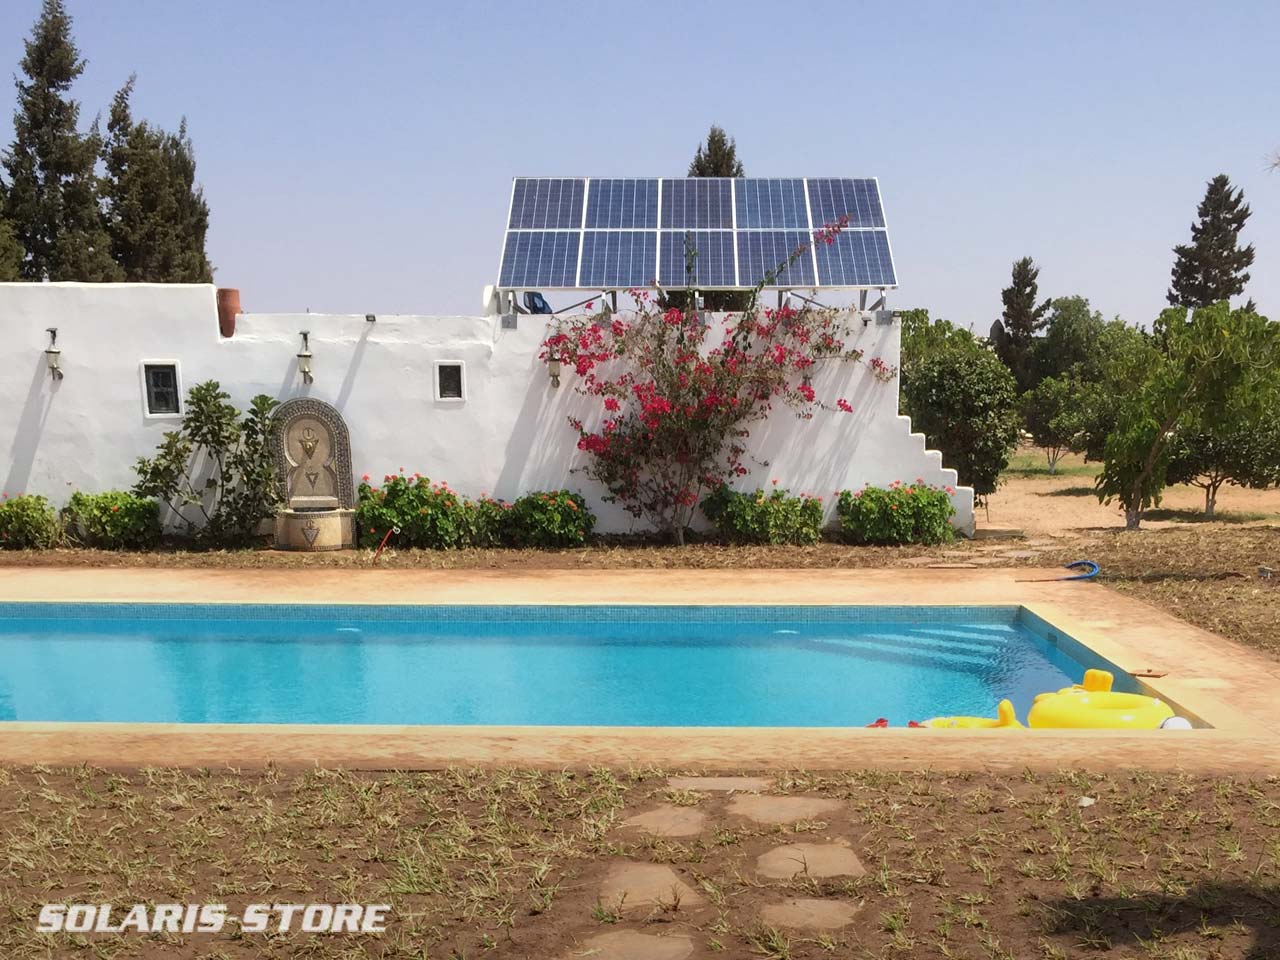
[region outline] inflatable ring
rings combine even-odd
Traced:
[[[1106,670],[1091,669],[1086,671],[1082,684],[1060,689],[1055,693],[1044,693],[1037,696],[1028,714],[1028,726],[1041,729],[1156,729],[1174,715],[1173,708],[1157,698],[1138,694],[1112,692],[1114,676]]]
[[[939,717],[924,721],[921,726],[929,728],[950,729],[1022,729],[1023,725],[1017,719],[1013,705],[1007,698],[998,703],[997,718],[965,716]]]

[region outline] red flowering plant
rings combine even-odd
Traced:
[[[602,312],[559,319],[545,337],[539,359],[559,361],[578,376],[577,391],[600,400],[603,415],[596,425],[569,418],[589,461],[580,470],[610,491],[606,498],[683,544],[685,530],[702,495],[749,473],[744,461],[750,424],[765,419],[778,404],[793,408],[802,419],[812,418],[815,410],[853,412],[846,398],[819,399],[810,379],[817,361],[863,362],[863,352],[848,345],[856,315],[849,311],[815,306],[759,308],[759,294],[809,249],[804,243],[750,292],[744,310],[712,319],[692,307],[668,307],[659,292],[631,290],[634,308],[623,313]],[[898,371],[877,358],[866,362],[879,382],[890,382]],[[848,220],[815,232],[814,242],[832,243]],[[686,246],[686,258],[691,288],[695,253]]]

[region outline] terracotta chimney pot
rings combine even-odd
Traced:
[[[243,312],[241,308],[239,288],[217,288],[217,307],[220,335],[225,338],[233,337],[235,329],[236,315]]]

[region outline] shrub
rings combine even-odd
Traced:
[[[12,549],[36,549],[52,547],[60,538],[61,530],[56,513],[45,497],[38,495],[21,495],[11,498],[6,496],[0,504],[0,547]]]
[[[821,500],[807,495],[791,496],[786,489],[774,489],[767,494],[762,489],[750,494],[736,492],[723,485],[702,501],[701,510],[716,526],[721,536],[730,542],[741,544],[813,544],[820,540],[823,510]]]
[[[529,493],[510,503],[486,497],[469,501],[443,483],[434,483],[419,474],[408,475],[387,475],[381,488],[372,487],[366,474],[360,485],[356,514],[361,546],[378,547],[389,529],[400,528],[393,538],[394,545],[427,549],[498,546],[555,548],[582,545],[591,533],[596,521],[581,495],[565,490]]]
[[[501,538],[507,545],[522,547],[557,548],[581,546],[592,532],[596,519],[588,509],[582,495],[564,490],[541,492],[532,492],[518,498],[502,516]]]
[[[909,487],[895,480],[888,489],[869,487],[857,492],[841,491],[837,508],[843,534],[850,542],[874,544],[937,544],[954,540],[954,531],[949,521],[955,512],[949,497],[954,488],[941,489],[919,482]]]
[[[86,545],[106,549],[148,549],[157,543],[161,533],[158,502],[122,491],[109,491],[97,494],[75,492],[62,512],[62,517],[68,531],[76,540]]]

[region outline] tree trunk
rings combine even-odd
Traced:
[[[1216,495],[1219,487],[1215,484],[1211,484],[1205,487],[1205,509],[1204,511],[1206,518],[1213,518],[1215,514],[1216,500]]]
[[[1125,530],[1137,530],[1140,528],[1141,510],[1136,507],[1126,507],[1125,512]]]

